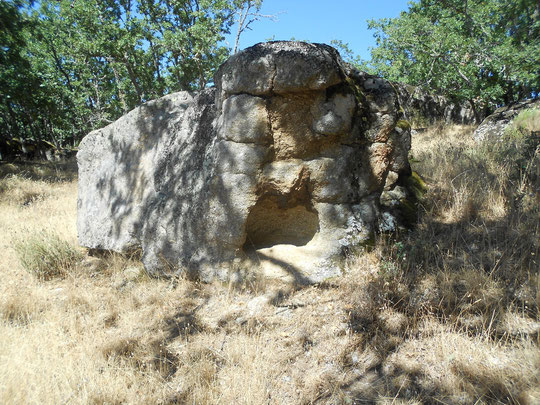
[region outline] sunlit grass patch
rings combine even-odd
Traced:
[[[57,182],[70,181],[76,179],[77,167],[76,162],[72,161],[61,163],[42,161],[24,162],[26,161],[15,161],[10,163],[0,162],[0,178],[14,175],[31,180],[38,181]]]
[[[531,109],[526,109],[519,113],[517,117],[513,121],[510,127],[508,132],[512,135],[516,135],[516,131],[519,131],[522,135],[534,131],[540,131],[540,108],[529,108]]]
[[[27,207],[36,202],[42,201],[51,195],[50,185],[42,181],[31,180],[20,176],[21,175],[10,175],[0,179],[0,202],[22,207]]]
[[[25,288],[18,291],[4,291],[0,299],[0,317],[11,324],[18,325],[24,325],[35,319],[41,309],[40,300],[30,288]]]
[[[416,391],[418,396],[430,400],[443,403],[454,403],[471,404],[480,403],[535,404],[539,398],[535,396],[535,389],[540,382],[540,355],[534,342],[527,341],[508,346],[503,340],[493,341],[486,334],[480,333],[474,336],[470,336],[432,319],[427,319],[420,325],[421,337],[414,337],[408,340],[394,353],[389,356],[384,372],[389,380],[400,379],[407,382],[400,388],[404,392]]]
[[[51,196],[54,184],[61,184],[66,183],[75,179],[77,171],[75,162],[64,163],[36,162],[16,162],[8,163],[0,162],[0,203],[4,203],[26,207],[36,202],[41,201]]]

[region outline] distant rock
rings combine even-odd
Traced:
[[[485,118],[475,131],[473,137],[475,141],[481,141],[487,139],[500,139],[504,134],[506,129],[521,112],[527,109],[534,108],[540,109],[540,99],[529,99],[531,100],[526,100],[515,103],[508,106],[504,106],[498,109],[492,114]]]
[[[181,92],[144,104],[105,128],[90,133],[81,143],[77,157],[79,166],[78,230],[80,244],[93,249],[104,249],[123,252],[142,248],[144,267],[152,274],[168,274],[186,271],[205,280],[239,273],[238,266],[298,282],[314,282],[340,274],[339,260],[345,252],[370,238],[381,222],[392,222],[392,194],[403,198],[402,192],[390,193],[409,176],[410,125],[403,120],[395,90],[389,82],[354,70],[342,62],[337,51],[326,45],[295,42],[270,42],[253,46],[233,56],[219,68],[214,79],[215,87],[196,93]],[[380,200],[384,190],[386,194],[383,205]]]
[[[435,123],[440,122],[451,124],[478,124],[485,116],[485,109],[480,106],[473,106],[470,102],[455,103],[443,96],[429,93],[420,87],[413,86],[400,83],[393,83],[399,96],[400,103],[405,112],[406,118],[410,121],[414,128],[428,126]]]

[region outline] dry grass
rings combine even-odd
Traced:
[[[540,109],[536,108],[531,108],[522,111],[513,121],[511,126],[510,131],[518,131],[524,134],[534,131],[540,131]]]
[[[515,143],[515,151],[471,143],[470,127],[434,128],[415,137],[412,154],[415,168],[426,180],[429,190],[421,204],[422,213],[416,230],[398,237],[381,236],[374,247],[347,259],[345,277],[302,289],[254,278],[242,282],[202,284],[182,279],[162,280],[149,278],[135,259],[117,255],[87,256],[65,271],[70,276],[45,279],[25,270],[15,250],[15,241],[29,234],[52,231],[66,244],[75,248],[76,183],[67,176],[62,181],[24,176],[15,171],[0,179],[0,246],[2,250],[0,294],[0,404],[373,404],[538,404],[540,399],[538,239],[538,156],[527,152],[527,145]],[[23,192],[40,198],[21,198]]]
[[[439,293],[444,312],[490,312],[498,304],[504,308],[515,306],[527,310],[531,316],[537,316],[536,293],[538,289],[538,256],[540,252],[540,149],[536,143],[529,144],[527,139],[508,139],[502,142],[476,145],[470,140],[469,129],[456,127],[452,130],[433,130],[417,136],[414,140],[413,151],[416,170],[424,175],[430,185],[429,195],[423,202],[421,219],[416,231],[397,242],[389,240],[384,251],[395,259],[401,258],[400,272],[407,275],[411,288],[421,284],[420,279],[435,279],[438,286],[443,287]],[[531,292],[526,298],[525,289]]]

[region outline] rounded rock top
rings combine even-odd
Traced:
[[[271,41],[273,42],[260,43],[239,52],[227,60],[218,70],[215,76],[215,85],[225,97],[234,94],[268,95],[301,92],[308,90],[322,90],[342,82],[345,76],[342,66],[343,62],[335,49],[325,44],[309,43],[294,41]]]

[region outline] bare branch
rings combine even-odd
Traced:
[[[253,0],[244,0],[242,7],[238,9],[235,13],[237,16],[236,22],[238,25],[233,52],[231,53],[235,54],[238,50],[238,47],[241,35],[241,34],[247,30],[251,30],[251,24],[262,19],[268,19],[274,22],[278,20],[277,15],[258,13],[262,4]]]

